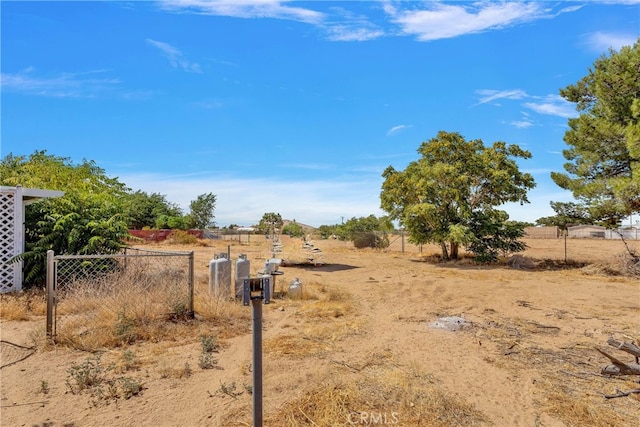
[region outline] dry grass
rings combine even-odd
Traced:
[[[288,309],[295,309],[297,318],[300,322],[300,326],[290,333],[281,334],[263,341],[265,352],[271,355],[302,358],[314,355],[319,355],[334,350],[337,342],[351,335],[359,333],[363,325],[363,321],[357,316],[353,315],[355,311],[355,305],[352,297],[345,292],[317,283],[312,283],[305,285],[302,297],[287,301]]]
[[[330,426],[384,424],[424,426],[480,425],[486,420],[482,413],[459,398],[444,391],[434,383],[433,379],[428,375],[411,370],[401,369],[388,363],[383,366],[371,365],[356,373],[345,370],[337,376],[335,370],[326,373],[324,379],[316,386],[309,387],[301,396],[286,403],[275,413],[267,415],[265,421],[266,425],[291,426]]]
[[[188,294],[186,287],[169,274],[155,274],[148,276],[135,272],[114,280],[108,278],[102,283],[77,283],[63,294],[57,309],[59,317],[56,338],[57,344],[86,351],[123,346],[142,341],[156,342],[197,339],[204,329],[217,329],[222,339],[249,332],[249,312],[235,302],[210,296],[206,285],[200,282],[194,285],[196,320],[189,317]]]
[[[0,295],[0,319],[5,320],[30,320],[31,316],[44,315],[46,312],[46,297],[44,291],[40,290],[28,290],[21,293],[3,294]]]

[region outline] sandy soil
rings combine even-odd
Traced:
[[[475,408],[482,416],[477,425],[510,426],[549,426],[580,425],[591,420],[607,419],[602,425],[637,425],[640,403],[638,394],[609,400],[603,395],[638,387],[637,378],[604,378],[598,373],[610,362],[593,348],[602,348],[630,363],[634,358],[607,345],[607,338],[637,342],[640,337],[640,283],[634,279],[604,274],[603,266],[614,264],[624,249],[621,242],[594,240],[548,240],[529,240],[525,257],[513,266],[476,266],[469,262],[439,263],[432,261],[439,248],[428,246],[417,248],[395,239],[389,251],[356,250],[344,242],[315,240],[323,265],[312,267],[282,267],[276,289],[299,277],[304,287],[336,291],[347,300],[332,316],[320,316],[317,300],[277,300],[264,308],[264,409],[266,425],[289,403],[330,379],[356,380],[381,365],[404,372],[421,371],[438,389]],[[87,360],[88,353],[62,348],[39,350],[22,361],[1,368],[1,426],[196,426],[251,425],[251,398],[246,385],[251,383],[251,332],[223,340],[216,369],[200,369],[197,364],[201,348],[198,339],[177,340],[171,343],[137,343],[130,349],[144,358],[141,368],[134,373],[146,387],[140,395],[110,404],[93,404],[86,394],[71,394],[67,385],[70,365]],[[199,281],[206,281],[208,260],[231,245],[232,258],[246,252],[255,272],[269,255],[267,243],[255,236],[251,242],[216,242],[214,246],[170,247],[195,251]],[[29,347],[33,345],[33,332],[44,329],[44,317],[32,315],[29,321],[0,321],[2,341]],[[376,410],[389,416],[383,419],[349,418],[335,421],[332,425],[414,425],[403,412],[377,405]],[[300,241],[283,239],[285,249],[281,257],[292,261],[305,260]],[[462,317],[466,323],[457,331],[433,327],[440,317]],[[2,345],[2,363],[30,352]],[[192,368],[191,376],[162,375],[168,365],[176,369],[187,364]],[[278,345],[298,339],[317,346],[297,354],[295,345]],[[114,360],[124,349],[107,350],[103,357]],[[372,410],[365,405],[351,409],[359,414]],[[571,268],[559,268],[566,256],[573,263]],[[222,387],[235,384],[235,393],[223,393]],[[291,425],[321,425],[309,420]]]

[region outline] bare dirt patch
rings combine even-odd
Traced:
[[[491,425],[495,426],[636,425],[640,402],[638,394],[607,400],[604,395],[638,387],[638,377],[603,378],[599,371],[610,362],[594,348],[605,348],[609,336],[626,342],[640,340],[640,284],[637,279],[612,274],[624,249],[622,242],[597,240],[538,240],[528,240],[529,249],[509,265],[479,266],[466,259],[457,263],[437,263],[438,247],[405,245],[404,254],[397,238],[388,251],[356,250],[346,242],[316,240],[313,244],[322,250],[322,264],[306,265],[301,241],[284,239],[283,257],[292,263],[277,280],[276,291],[283,292],[296,276],[303,282],[303,299],[276,299],[264,309],[264,409],[266,426],[307,425],[323,426],[380,424],[410,426]],[[216,317],[175,325],[171,339],[151,339],[89,353],[61,346],[43,347],[44,313],[39,297],[20,297],[21,303],[2,296],[1,340],[36,350],[20,361],[5,367],[6,361],[17,354],[2,347],[1,426],[92,426],[96,425],[217,426],[251,426],[251,340],[249,308],[218,306]],[[206,246],[170,246],[174,250],[195,250],[197,292],[196,311],[209,312],[216,303],[205,294],[209,259],[230,248],[233,260],[240,252],[248,255],[255,273],[270,256],[267,241],[253,236],[250,242],[213,242]],[[107,399],[87,392],[72,393],[68,383],[72,370],[99,354],[106,371],[103,394],[111,380],[118,388]],[[218,344],[206,368],[202,368],[203,336],[215,336]],[[456,330],[432,327],[434,321],[447,317],[463,318],[466,323]],[[631,363],[628,355],[615,353]]]

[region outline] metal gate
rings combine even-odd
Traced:
[[[47,301],[46,332],[48,338],[55,339],[59,323],[62,318],[81,312],[86,315],[87,306],[83,301],[99,298],[109,301],[116,293],[125,291],[133,298],[153,298],[156,306],[160,304],[167,313],[194,316],[194,252],[163,252],[132,248],[126,248],[123,253],[104,255],[55,255],[53,251],[47,251]],[[60,303],[66,303],[65,316],[57,314]],[[93,326],[89,324],[85,326],[89,331]]]

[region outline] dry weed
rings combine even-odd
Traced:
[[[307,425],[328,426],[384,424],[420,426],[479,425],[486,420],[482,413],[469,404],[435,386],[430,376],[385,365],[364,369],[356,374],[348,373],[337,375],[333,372],[327,372],[323,381],[317,386],[308,388],[302,396],[286,403],[275,413],[266,416],[266,425],[291,426],[303,426]]]
[[[21,293],[3,294],[0,295],[0,319],[5,320],[30,320],[32,315],[44,315],[46,312],[46,298],[45,293],[41,290],[27,290]]]

